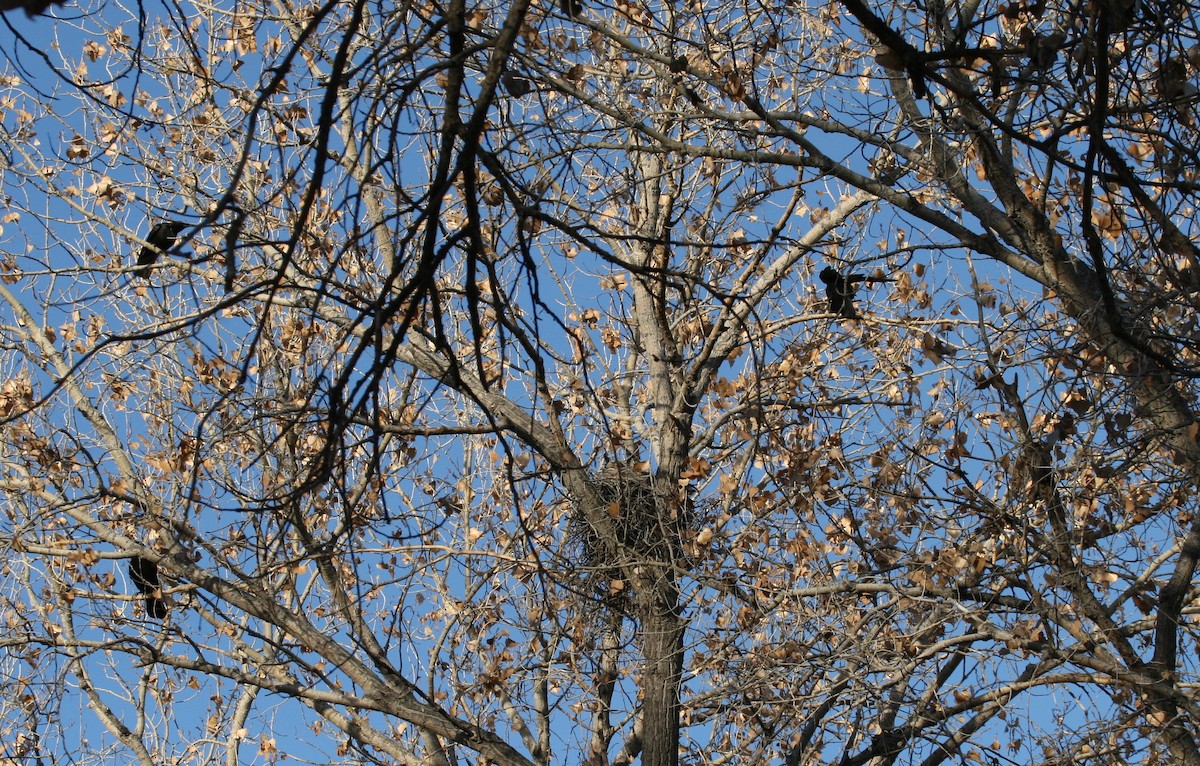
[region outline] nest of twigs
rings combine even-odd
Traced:
[[[655,480],[653,476],[623,464],[611,463],[592,478],[592,485],[600,505],[589,512],[577,505],[570,531],[573,546],[578,552],[578,562],[586,573],[589,586],[610,607],[621,605],[628,596],[628,583],[624,580],[631,568],[641,563],[674,562],[682,550],[682,534],[687,525],[685,505],[680,502],[677,488]],[[593,524],[588,518],[601,517],[602,524]],[[613,589],[618,582],[625,587]]]

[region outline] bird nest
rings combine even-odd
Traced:
[[[592,478],[592,487],[599,506],[588,513],[577,505],[570,531],[571,547],[576,549],[590,589],[607,602],[622,601],[625,594],[619,589],[614,590],[614,583],[630,584],[623,581],[639,563],[674,562],[682,551],[682,533],[687,524],[685,504],[680,502],[677,488],[655,480],[652,476],[623,464],[611,463]],[[599,519],[595,524],[588,518]]]

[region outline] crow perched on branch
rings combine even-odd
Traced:
[[[819,274],[820,279],[826,284],[826,291],[830,312],[837,314],[847,319],[860,319],[853,302],[857,288],[857,284],[863,282],[869,283],[892,282],[896,280],[883,277],[870,277],[859,274],[844,275],[830,266],[826,266]]]
[[[500,75],[500,83],[507,92],[514,97],[518,98],[528,94],[534,89],[534,82],[528,78],[506,70]]]
[[[0,12],[4,12],[16,9],[23,9],[28,17],[44,14],[49,7],[53,6],[64,5],[68,0],[0,0]]]
[[[137,267],[133,272],[134,277],[145,278],[149,276],[150,266],[154,264],[162,253],[170,249],[174,244],[179,233],[187,228],[188,224],[175,221],[164,221],[155,224],[145,238],[148,244],[141,249],[137,258]]]
[[[157,563],[139,556],[134,556],[129,563],[129,576],[140,593],[145,594],[145,603],[147,614],[152,618],[161,620],[167,615],[166,603],[160,598],[160,582]]]

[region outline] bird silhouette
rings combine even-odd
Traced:
[[[129,562],[129,576],[140,593],[145,594],[145,604],[147,613],[150,617],[161,620],[167,615],[166,603],[160,598],[161,593],[158,566],[154,561],[135,555]]]
[[[0,12],[4,12],[16,9],[23,9],[28,17],[44,14],[49,7],[53,6],[64,5],[67,0],[0,0]]]
[[[528,94],[533,90],[534,84],[529,78],[516,74],[510,71],[506,71],[501,74],[500,83],[509,94],[518,98]]]
[[[857,289],[857,284],[862,282],[873,283],[895,281],[891,278],[879,277],[870,277],[859,274],[844,274],[827,265],[819,274],[819,278],[825,283],[829,307],[829,311],[847,319],[859,319],[860,317],[854,304],[854,299]]]
[[[169,250],[174,244],[179,233],[186,228],[188,224],[175,221],[162,221],[154,225],[146,236],[147,245],[142,247],[136,261],[137,267],[133,272],[133,276],[145,279],[149,276],[150,268],[157,260],[162,252]]]

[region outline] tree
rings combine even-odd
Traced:
[[[350,763],[610,764],[987,762],[1195,764],[1197,515],[1195,153],[1196,10],[1176,3],[766,4],[510,4],[383,7],[360,0],[283,7],[250,1],[227,7],[57,8],[35,19],[10,18],[0,117],[6,139],[0,452],[7,636],[4,756],[16,760],[238,761],[287,757]],[[195,210],[195,229],[149,281],[125,279],[145,221]],[[885,274],[896,282],[857,300],[860,322],[830,322],[821,268]],[[137,611],[146,596],[121,578],[127,559],[154,562],[171,595],[160,623]]]

